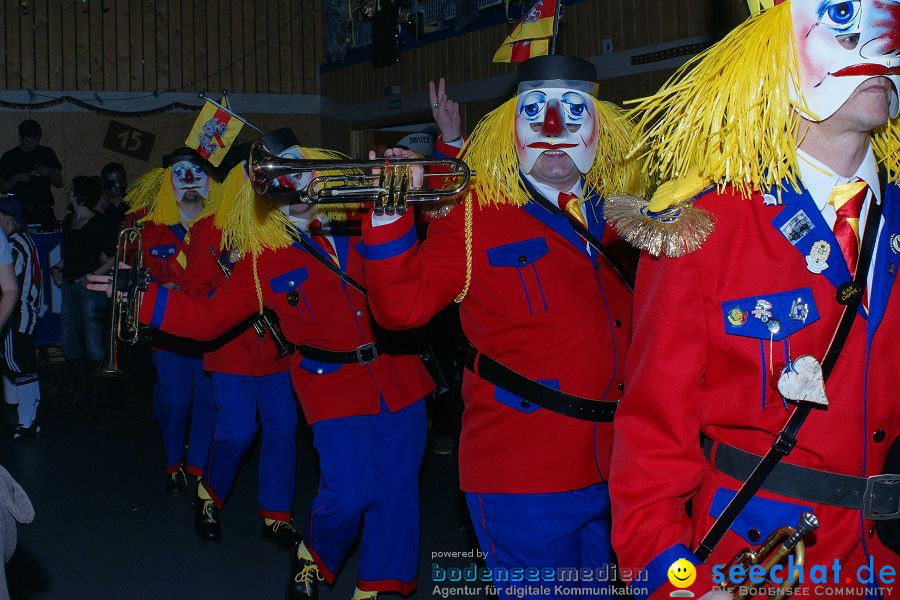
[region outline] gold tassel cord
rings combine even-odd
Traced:
[[[465,277],[463,289],[453,301],[458,304],[464,300],[468,293],[470,288],[472,275],[473,261],[473,206],[474,202],[471,193],[464,199],[464,232],[465,254]]]
[[[743,195],[781,185],[784,180],[797,189],[796,156],[798,119],[789,92],[792,81],[799,90],[799,81],[793,47],[790,4],[785,2],[749,18],[719,42],[684,65],[655,95],[639,100],[631,113],[636,122],[634,155],[644,158],[645,171],[660,182],[684,177],[694,166],[701,166],[701,176],[718,185],[733,184]]]

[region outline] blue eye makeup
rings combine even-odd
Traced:
[[[573,92],[568,92],[562,96],[561,102],[568,117],[575,122],[580,121],[585,115],[587,111],[587,100],[580,94]]]
[[[860,9],[860,0],[829,0],[821,4],[819,10],[819,23],[826,26],[840,32],[848,31],[856,25],[859,19]]]
[[[527,94],[522,98],[520,105],[520,113],[524,114],[529,120],[534,120],[538,118],[546,105],[546,95],[541,92],[535,91]]]

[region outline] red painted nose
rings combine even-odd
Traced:
[[[542,135],[557,137],[563,133],[564,123],[558,100],[550,100],[547,106],[544,121],[541,128]]]
[[[189,169],[185,171],[184,180],[185,183],[193,183],[195,179],[192,170]]]

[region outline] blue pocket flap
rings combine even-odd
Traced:
[[[161,258],[166,258],[177,253],[177,246],[173,244],[169,245],[165,245],[155,246],[151,247],[149,252],[151,256]]]
[[[320,362],[303,357],[298,367],[313,374],[329,374],[334,373],[341,369],[344,365],[340,364]]]
[[[308,268],[302,267],[271,278],[268,282],[273,293],[287,292],[296,290],[302,283],[308,279]]]
[[[488,261],[491,266],[500,267],[521,267],[529,265],[547,254],[549,250],[546,238],[540,237],[491,248],[487,250]]]
[[[528,413],[532,412],[541,407],[525,400],[521,397],[510,392],[498,386],[495,386],[495,400],[521,412]],[[536,380],[540,383],[556,390],[560,390],[560,385],[559,380]]]
[[[726,334],[736,335],[767,340],[779,341],[820,319],[810,287],[784,292],[758,295],[740,299],[725,301],[721,303]]]
[[[796,527],[803,513],[812,511],[811,507],[757,497],[753,497],[742,510],[732,525],[730,529],[751,544],[758,545],[779,527],[786,526]],[[708,513],[714,518],[718,518],[732,498],[737,493],[724,488],[719,488],[714,497]],[[755,540],[750,539],[749,532],[754,529],[758,532],[759,537]]]

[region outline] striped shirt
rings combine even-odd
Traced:
[[[14,263],[15,274],[20,290],[20,299],[13,316],[18,318],[16,325],[19,332],[27,334],[32,334],[39,318],[42,298],[42,276],[36,248],[31,237],[23,231],[15,231],[8,237]]]

